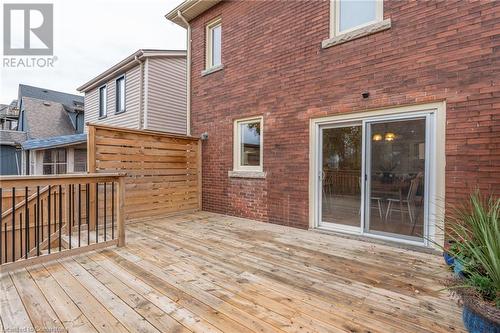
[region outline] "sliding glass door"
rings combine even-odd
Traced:
[[[386,238],[393,238],[420,243],[424,241],[428,231],[427,220],[427,183],[429,175],[430,159],[429,147],[431,138],[429,129],[432,119],[430,114],[423,113],[418,116],[399,115],[391,117],[375,117],[347,123],[331,124],[323,124],[319,126],[318,140],[320,144],[318,153],[318,189],[317,187],[319,227]]]
[[[321,128],[321,139],[322,143],[321,156],[321,221],[324,226],[336,227],[351,229],[360,228],[361,214],[361,177],[362,155],[362,124],[360,122],[347,125]]]
[[[365,232],[417,240],[422,240],[425,234],[424,219],[426,168],[426,117],[410,119],[377,121],[366,123],[366,167],[367,179],[365,201],[366,207]]]

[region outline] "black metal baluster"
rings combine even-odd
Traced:
[[[44,238],[44,207],[43,202],[41,202],[40,205],[41,214],[40,215],[40,222],[41,234],[40,241],[43,242]],[[40,200],[42,201],[42,199]]]
[[[33,243],[34,248],[36,248],[36,244],[38,235],[38,231],[37,216],[37,206],[35,201],[34,206],[33,214],[34,218],[34,245]]]
[[[51,251],[51,227],[50,229],[51,221],[51,185],[49,185],[48,188],[48,229],[48,251],[49,255]]]
[[[37,252],[37,256],[40,256],[40,229],[39,231],[40,225],[40,186],[37,186],[37,193],[36,218],[36,230],[37,228],[36,237],[36,242]]]
[[[112,239],[114,239],[114,227],[115,213],[115,209],[114,204],[115,206],[114,193],[114,182],[111,183],[112,187],[112,202],[111,206],[112,210],[112,219],[111,223],[112,235]]]
[[[16,204],[15,195],[15,187],[13,187],[12,190],[12,214],[11,218],[12,230],[12,245],[11,243],[12,249],[12,262],[16,261],[15,260],[15,202]]]
[[[104,241],[106,241],[107,237],[106,233],[107,233],[106,225],[107,209],[107,184],[108,183],[104,182],[104,225]]]
[[[74,204],[73,197],[72,193],[73,193],[72,185],[69,185],[68,188],[68,193],[70,205],[69,204],[68,221],[68,225],[69,245],[69,249],[73,248],[72,247],[72,232],[73,216],[73,209]]]
[[[8,260],[7,251],[7,239],[8,235],[7,230],[7,223],[5,223],[4,226],[4,248],[5,258],[5,262],[9,261]]]
[[[95,233],[96,239],[96,243],[98,243],[98,218],[99,214],[98,212],[99,206],[99,202],[98,197],[99,185],[100,184],[96,183],[96,214],[95,229],[96,227]]]
[[[61,251],[62,247],[62,204],[63,206],[62,197],[62,187],[63,186],[59,185],[59,226],[59,241],[58,239],[59,252]]]
[[[81,217],[82,219],[81,212],[81,184],[78,184],[78,247],[82,246],[81,245]]]
[[[28,198],[28,187],[25,187],[25,250],[26,248],[25,259],[29,258],[28,257],[29,249],[30,248],[29,235],[29,217]]]
[[[86,184],[86,214],[87,232],[87,245],[90,245],[90,219],[89,215],[90,209],[89,211],[90,198],[90,194],[89,192],[90,188],[90,184]]]
[[[3,206],[2,201],[3,203],[3,190],[4,189],[0,188],[0,266],[3,262],[3,252],[2,244],[3,242],[2,235],[3,217],[2,219]],[[6,238],[5,240],[5,244],[7,242]],[[5,254],[6,256],[6,251]]]
[[[22,258],[23,256],[23,234],[22,230],[23,222],[23,213],[21,212],[19,216],[19,227],[20,225],[19,234],[19,245],[20,251],[19,258]]]

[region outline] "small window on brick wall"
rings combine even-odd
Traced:
[[[331,0],[332,11],[331,16],[332,31],[334,35],[340,35],[375,23],[383,20],[383,0]]]
[[[256,118],[244,119],[235,121],[234,128],[234,171],[263,171],[263,120],[261,116]]]
[[[221,19],[217,18],[209,23],[206,27],[206,69],[214,68],[222,65],[222,59],[221,61],[222,51],[222,30]]]

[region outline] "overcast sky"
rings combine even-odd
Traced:
[[[76,88],[126,57],[141,48],[153,48],[178,50],[186,48],[186,34],[184,29],[165,19],[164,15],[183,0],[49,0],[38,1],[30,0],[24,1],[6,0],[1,3],[54,3],[54,55],[58,57],[53,68],[33,69],[14,69],[1,67],[0,84],[0,103],[9,103],[17,97],[17,90],[20,83],[71,93],[77,94]]]

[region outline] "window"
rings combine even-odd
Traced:
[[[67,171],[67,156],[65,148],[60,148],[56,149],[51,149],[43,151],[43,175],[58,174],[65,174]]]
[[[234,169],[238,171],[263,171],[263,121],[262,117],[249,119],[237,120],[234,127]]]
[[[125,78],[126,77],[122,76],[116,80],[116,113],[126,112],[125,111]]]
[[[87,153],[86,149],[75,149],[74,152],[74,172],[86,172],[87,168]]]
[[[107,116],[107,91],[106,86],[103,86],[99,88],[99,118],[103,118]]]
[[[335,31],[335,35],[342,34],[383,20],[383,0],[331,0],[335,2],[335,15],[331,15],[334,21]]]
[[[206,43],[207,47],[206,52],[206,68],[209,69],[215,67],[221,66],[221,54],[222,32],[221,20],[222,19],[218,18],[207,25],[206,32]]]

